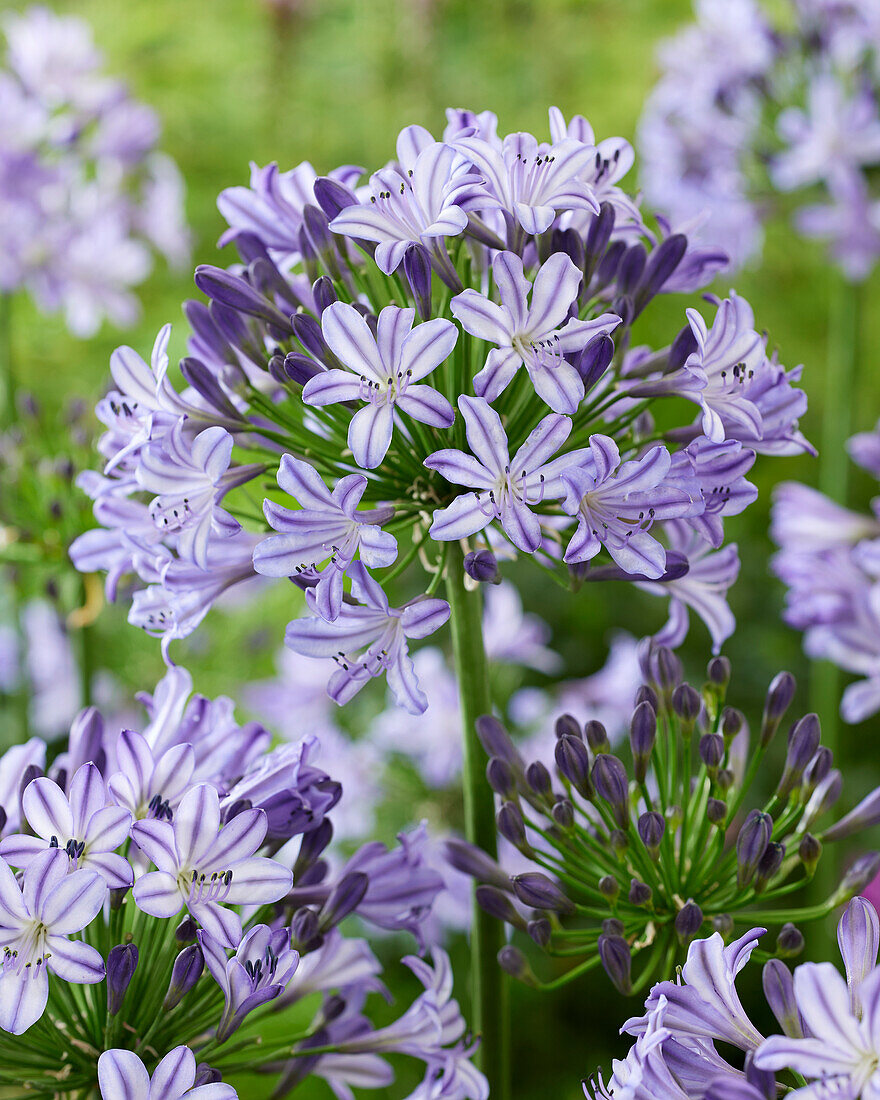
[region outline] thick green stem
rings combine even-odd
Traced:
[[[861,319],[861,287],[838,274],[831,300],[819,470],[819,489],[836,502],[846,506],[849,469],[849,460],[845,445],[852,430],[852,413],[856,399],[855,386]],[[837,757],[839,752],[841,676],[837,667],[828,661],[816,661],[811,668],[811,705],[821,719],[824,743]],[[819,868],[817,880],[820,895],[827,895],[833,886],[835,869],[827,858]]]
[[[496,853],[496,833],[493,794],[485,778],[485,755],[476,733],[475,723],[480,716],[491,712],[487,662],[483,642],[480,592],[466,590],[463,559],[454,546],[447,557],[446,591],[451,610],[450,622],[462,718],[463,752],[463,798],[467,839],[494,857]],[[504,942],[502,922],[487,915],[475,902],[471,942],[472,1006],[470,1024],[482,1039],[477,1061],[489,1080],[493,1100],[506,1100],[509,1090],[507,979],[497,962],[497,954]]]

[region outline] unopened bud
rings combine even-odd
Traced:
[[[492,552],[487,550],[480,550],[473,552],[469,552],[464,558],[464,569],[467,575],[479,583],[496,583],[500,580],[497,560]]]
[[[340,923],[346,917],[356,910],[366,894],[369,884],[369,876],[360,872],[352,872],[345,875],[331,890],[318,915],[318,927],[321,934],[325,933]]]
[[[551,940],[552,932],[552,927],[548,919],[542,917],[527,923],[527,931],[529,935],[536,944],[543,949],[547,948]]]
[[[458,837],[451,837],[444,843],[444,854],[447,861],[453,868],[481,882],[494,885],[503,890],[511,891],[509,877],[497,862],[476,846]]]
[[[622,936],[602,934],[598,939],[597,947],[602,965],[615,987],[621,994],[628,995],[631,991],[631,978],[632,956],[629,944]]]
[[[711,824],[718,826],[723,826],[726,821],[728,809],[727,804],[725,801],[709,797],[707,801],[706,811],[707,817]]]
[[[794,990],[793,976],[788,967],[778,959],[770,959],[765,965],[762,972],[762,983],[765,996],[769,1006],[783,1032],[791,1038],[804,1038],[804,1033],[800,1012]]]
[[[741,711],[736,708],[727,706],[722,712],[721,731],[726,744],[729,745],[732,740],[739,734],[745,723],[745,718]]]
[[[569,735],[578,738],[582,738],[583,734],[580,725],[575,717],[570,714],[563,714],[556,719],[554,727],[555,737],[560,738],[565,735]]]
[[[822,844],[812,834],[806,833],[802,838],[799,845],[798,852],[799,857],[805,868],[809,877],[813,875],[822,852]]]
[[[555,759],[560,774],[585,798],[591,798],[594,792],[590,776],[590,765],[587,747],[581,739],[566,733],[555,742]]]
[[[172,973],[169,985],[163,1004],[163,1009],[168,1012],[177,1005],[187,993],[191,991],[200,978],[204,968],[204,960],[200,946],[195,943],[184,948],[177,956],[172,968]]]
[[[717,914],[712,917],[712,923],[713,929],[725,938],[729,937],[734,928],[734,921],[731,915],[725,913]]]
[[[524,904],[532,908],[570,914],[575,911],[575,906],[566,896],[558,885],[546,875],[540,872],[528,872],[512,877],[513,888],[518,899]]]
[[[726,792],[731,788],[735,780],[735,776],[731,768],[720,768],[715,778],[715,783],[721,792]]]
[[[430,257],[427,251],[422,245],[414,243],[408,246],[404,254],[403,264],[406,277],[413,294],[420,318],[424,321],[431,317],[431,294],[432,272]]]
[[[800,783],[804,770],[817,751],[820,740],[820,728],[818,716],[812,712],[799,720],[792,728],[789,735],[784,771],[777,788],[777,796],[784,798]]]
[[[766,697],[762,720],[760,742],[762,747],[766,747],[774,735],[785,713],[793,700],[796,689],[796,682],[793,676],[787,672],[780,672],[771,683]]]
[[[507,761],[499,757],[492,757],[488,762],[486,770],[487,779],[492,790],[506,799],[510,799],[517,791],[516,779],[513,769]]]
[[[709,775],[713,776],[724,759],[725,751],[724,739],[720,734],[708,733],[700,738],[698,746],[699,756],[706,767]]]
[[[832,899],[832,907],[841,904],[849,899],[854,895],[862,893],[867,885],[875,878],[880,870],[880,853],[874,852],[869,852],[857,858],[846,872]]]
[[[620,829],[616,828],[609,833],[609,842],[613,850],[619,857],[626,851],[629,846],[629,840],[626,832]]]
[[[536,761],[528,765],[526,772],[526,780],[528,785],[534,793],[540,798],[545,798],[551,794],[552,788],[552,783],[550,773],[542,762]]]
[[[584,735],[587,743],[591,750],[597,754],[609,751],[609,741],[606,728],[600,721],[593,719],[586,723],[584,731]]]
[[[804,770],[801,799],[808,799],[820,782],[824,780],[830,772],[833,764],[833,753],[831,749],[825,746],[820,746]]]
[[[576,368],[582,379],[585,390],[588,394],[590,390],[600,380],[612,361],[615,351],[613,340],[606,333],[593,338],[586,346],[580,355],[576,363]]]
[[[611,754],[606,753],[598,756],[593,765],[591,776],[597,794],[610,806],[617,825],[624,830],[629,826],[629,803],[628,782],[625,768],[619,759]]]
[[[679,941],[683,946],[687,946],[698,933],[703,923],[703,914],[701,908],[690,898],[687,903],[680,909],[675,918],[674,925]]]
[[[681,719],[684,725],[684,732],[686,736],[691,732],[702,707],[702,700],[700,695],[690,684],[682,683],[675,688],[672,697],[672,706],[674,711]]]
[[[805,945],[804,936],[793,923],[787,922],[781,928],[776,941],[776,954],[782,958],[795,956],[801,953]]]
[[[730,682],[731,674],[731,663],[726,657],[721,656],[710,659],[707,669],[707,674],[709,682],[718,687],[726,688]]]
[[[113,1016],[117,1015],[121,1008],[123,1000],[138,964],[138,948],[132,943],[114,946],[108,953],[106,963],[107,1009],[109,1015]]]
[[[518,805],[512,802],[505,802],[499,810],[496,816],[496,822],[499,833],[511,844],[520,850],[526,852],[530,850],[526,837],[524,819]]]
[[[323,938],[320,933],[317,913],[307,907],[301,907],[294,913],[291,923],[291,943],[300,948],[305,948],[320,942]]]
[[[497,959],[500,966],[506,973],[530,986],[537,986],[537,980],[524,954],[518,948],[508,943],[498,952]]]
[[[646,702],[650,705],[655,714],[659,711],[659,702],[656,693],[651,686],[644,684],[637,689],[634,700],[634,707],[638,707],[641,703]]]
[[[491,916],[521,930],[525,930],[525,922],[520,914],[511,902],[509,895],[495,887],[486,885],[479,885],[476,890],[475,894],[477,902],[483,910]]]
[[[598,889],[603,896],[610,901],[614,901],[619,896],[620,888],[618,881],[612,875],[606,875],[601,877],[598,883]]]
[[[754,881],[754,888],[756,893],[761,893],[781,868],[785,855],[785,844],[771,841],[767,846],[758,864]]]
[[[522,758],[504,727],[498,719],[491,715],[483,715],[476,720],[475,728],[479,738],[488,756],[497,756],[507,760],[516,771],[521,772],[525,769]]]
[[[666,824],[665,820],[661,814],[655,811],[649,811],[642,814],[639,818],[637,828],[640,838],[653,859],[658,859],[659,848],[665,832]]]
[[[566,798],[560,798],[554,804],[551,811],[551,815],[556,825],[563,829],[568,830],[574,825],[574,808],[572,802]]]
[[[632,716],[630,724],[630,741],[633,758],[634,777],[639,782],[643,782],[646,776],[656,737],[656,712],[649,702],[645,700],[638,704]]]
[[[773,822],[770,816],[754,809],[747,817],[738,834],[736,845],[737,863],[737,884],[741,889],[751,881],[770,840]]]
[[[641,907],[649,905],[652,899],[653,892],[650,886],[636,879],[632,879],[628,895],[628,899],[630,904]]]

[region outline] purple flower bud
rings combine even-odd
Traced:
[[[833,753],[831,749],[825,746],[820,746],[804,770],[803,781],[803,797],[809,797],[815,789],[827,776],[830,772],[833,764]]]
[[[625,248],[624,242],[616,242],[609,251],[615,251],[615,258],[606,264],[607,255],[606,251],[614,228],[615,214],[613,206],[606,201],[600,205],[599,213],[592,218],[585,240],[584,280],[588,283],[597,266],[605,266],[611,270],[598,273],[597,283],[601,286],[605,285],[613,276]]]
[[[369,884],[369,878],[365,873],[353,872],[343,876],[331,890],[318,916],[319,931],[323,934],[337,925],[347,916],[356,910],[366,894]]]
[[[700,757],[711,776],[723,761],[725,753],[725,746],[723,737],[718,734],[710,733],[702,736],[699,741],[698,748]]]
[[[307,907],[301,907],[295,912],[291,921],[291,943],[298,948],[311,950],[320,944],[323,938],[320,934],[318,917],[314,910]]]
[[[880,819],[880,786],[867,796],[847,814],[825,832],[824,839],[831,841],[842,839],[871,826],[875,825]],[[828,778],[816,788],[816,796],[832,776],[840,773],[831,772]]]
[[[726,657],[721,656],[711,659],[707,668],[707,675],[710,682],[714,685],[721,688],[726,688],[730,682],[731,674],[731,663]]]
[[[507,974],[528,985],[534,986],[538,984],[534,974],[523,953],[513,945],[507,944],[498,951],[497,958],[499,965]]]
[[[610,901],[614,901],[619,896],[620,890],[620,886],[617,880],[611,875],[605,875],[598,881],[598,888],[601,894]]]
[[[741,889],[751,881],[770,840],[773,822],[770,815],[752,809],[739,831],[736,844],[737,864],[737,884]]]
[[[648,684],[642,684],[637,690],[634,700],[634,707],[638,707],[642,702],[647,702],[656,714],[659,709],[659,701],[655,691]]]
[[[492,790],[507,800],[516,794],[516,778],[512,768],[508,762],[499,757],[491,757],[487,764],[486,773],[487,779]]]
[[[584,265],[585,253],[584,243],[580,235],[574,229],[561,230],[553,229],[551,252],[565,252],[577,268],[582,270]]]
[[[615,820],[620,828],[625,830],[629,823],[629,804],[628,781],[624,766],[617,757],[608,752],[597,757],[593,765],[591,776],[595,789],[599,796],[610,805]]]
[[[345,208],[358,204],[358,199],[353,191],[341,183],[329,177],[320,177],[314,182],[313,189],[316,201],[328,219],[332,220]]]
[[[180,922],[176,928],[174,935],[177,942],[182,944],[191,943],[195,941],[197,937],[198,924],[188,913]]]
[[[688,323],[680,331],[670,346],[668,358],[668,367],[672,371],[681,369],[691,354],[697,350],[697,343],[691,327]]]
[[[644,271],[647,260],[647,252],[644,246],[639,242],[627,248],[620,262],[617,273],[617,288],[619,294],[631,295],[638,284]]]
[[[689,684],[683,683],[678,685],[672,695],[672,706],[674,711],[682,720],[685,725],[686,734],[690,733],[702,708],[702,699],[699,693]]]
[[[602,965],[606,973],[618,991],[625,996],[629,995],[631,991],[631,979],[632,957],[630,946],[626,940],[621,936],[601,934],[598,939],[597,947]]]
[[[614,935],[623,936],[625,931],[625,927],[623,922],[617,918],[607,918],[602,921],[602,932],[608,935]]]
[[[295,335],[307,353],[324,362],[329,350],[324,338],[322,330],[316,319],[303,311],[293,315],[291,320]]]
[[[605,333],[591,339],[581,353],[576,364],[576,368],[582,379],[585,391],[588,393],[602,377],[610,365],[615,353],[615,346],[611,337]]]
[[[728,807],[725,801],[710,797],[707,801],[707,805],[706,809],[707,817],[711,824],[718,826],[723,826],[726,821]]]
[[[204,960],[201,949],[198,944],[193,944],[186,947],[178,954],[173,965],[170,983],[163,1004],[163,1010],[169,1011],[177,1005],[187,993],[192,990],[200,978],[204,968]]]
[[[585,726],[584,735],[589,748],[596,754],[607,752],[609,748],[609,741],[606,728],[600,721],[594,719],[588,721]]]
[[[861,894],[867,886],[877,875],[880,870],[880,852],[868,852],[858,857],[847,870],[832,900],[835,905],[840,904],[857,894]]]
[[[555,735],[558,739],[565,735],[569,735],[576,738],[582,738],[583,734],[579,723],[571,714],[565,714],[557,717],[554,728]]]
[[[528,922],[527,927],[527,931],[529,935],[536,944],[543,949],[547,948],[551,940],[552,934],[552,926],[547,918],[542,917]]]
[[[479,848],[460,838],[452,837],[446,840],[444,847],[444,854],[447,862],[454,868],[480,882],[491,884],[509,892],[511,888],[509,877],[497,862]]]
[[[812,876],[822,853],[822,844],[811,833],[806,833],[801,839],[798,850],[798,855],[806,870],[808,875]]]
[[[761,746],[767,746],[774,735],[785,713],[793,700],[796,689],[796,682],[793,676],[787,672],[779,672],[770,684],[765,702],[763,714],[760,740]]]
[[[540,798],[544,798],[551,794],[552,784],[550,773],[542,762],[536,761],[528,765],[526,772],[526,781],[531,790]]]
[[[653,297],[661,291],[682,260],[687,250],[687,236],[677,233],[667,237],[653,250],[645,268],[635,299],[637,312],[641,311]]]
[[[621,295],[619,294],[612,299],[611,306],[611,311],[617,314],[621,319],[621,329],[626,327],[633,321],[635,310],[633,300],[630,295]]]
[[[485,885],[479,885],[476,889],[475,895],[478,903],[483,910],[491,916],[523,931],[526,927],[524,919],[511,902],[509,895],[493,886]]]
[[[307,356],[297,352],[290,352],[285,356],[284,365],[284,370],[287,377],[296,384],[304,386],[309,380],[322,372],[324,368],[318,363],[314,361]]]
[[[24,770],[22,774],[19,786],[19,799],[29,784],[35,779],[44,775],[43,771],[36,764],[29,764]]]
[[[431,300],[432,268],[430,258],[426,249],[421,245],[413,243],[405,251],[403,263],[404,271],[415,301],[420,318],[424,321],[431,317]]]
[[[722,712],[721,729],[726,744],[730,744],[734,737],[738,734],[745,724],[745,718],[741,711],[728,705]]]
[[[683,946],[687,946],[698,933],[703,923],[703,914],[701,908],[690,898],[676,915],[674,925],[679,941]]]
[[[559,798],[554,804],[551,811],[552,818],[556,825],[563,829],[570,829],[574,823],[574,807],[570,800],[566,798]]]
[[[512,877],[514,892],[519,901],[532,908],[570,914],[575,912],[575,906],[566,896],[558,885],[546,875],[540,872],[527,872]]]
[[[633,878],[631,881],[628,897],[630,904],[641,907],[646,906],[651,902],[653,894],[651,887],[644,883]]]
[[[560,774],[571,783],[574,788],[585,798],[591,798],[594,792],[590,778],[590,769],[589,756],[586,746],[580,738],[565,734],[556,741],[555,748],[555,759]]]
[[[812,713],[805,716],[794,725],[789,733],[785,767],[776,792],[780,798],[785,798],[795,786],[799,784],[805,768],[818,749],[821,734],[818,716]]]
[[[107,1001],[107,1011],[112,1016],[117,1015],[121,1008],[123,1000],[138,964],[138,949],[132,942],[112,947],[108,953],[106,965]]]
[[[525,826],[522,814],[517,804],[508,801],[503,804],[496,815],[496,823],[499,833],[510,843],[522,851],[530,851],[526,838]]]
[[[765,996],[769,1006],[783,1032],[791,1038],[804,1038],[803,1024],[795,995],[792,973],[784,963],[777,959],[771,959],[765,965],[762,972],[762,983]]]
[[[197,267],[194,278],[196,285],[208,297],[237,312],[256,317],[272,324],[288,335],[293,331],[287,318],[279,310],[260,294],[243,278],[215,266],[202,264]]]
[[[216,1084],[222,1082],[222,1076],[219,1070],[215,1069],[204,1063],[198,1063],[196,1067],[196,1073],[193,1085],[193,1090],[199,1087],[207,1085]]]
[[[723,768],[719,770],[715,779],[716,786],[723,792],[728,791],[733,784],[735,779],[733,771],[728,768]]]
[[[312,294],[315,301],[316,308],[319,318],[328,306],[339,300],[334,286],[332,280],[325,276],[320,276],[314,283],[312,287]]]
[[[712,925],[714,930],[723,936],[726,940],[734,930],[734,920],[729,914],[725,913],[714,915],[712,919]]]
[[[683,668],[680,660],[672,650],[664,646],[656,648],[655,657],[659,686],[667,693],[671,693],[681,681],[683,673]]]
[[[494,554],[488,550],[470,551],[464,558],[464,570],[467,575],[480,583],[498,583],[500,578],[497,560]]]
[[[792,922],[786,922],[778,934],[776,942],[776,954],[781,957],[792,957],[801,953],[805,945],[804,936]]]
[[[785,856],[785,844],[771,841],[768,845],[759,862],[755,876],[754,887],[756,894],[762,892],[777,873],[781,867]]]
[[[524,770],[524,763],[521,756],[500,721],[492,715],[484,715],[477,719],[475,725],[477,734],[488,756],[497,756],[507,760],[518,774],[522,774]]]
[[[333,262],[335,265],[335,244],[334,237],[329,228],[329,219],[323,210],[313,204],[305,204],[303,208],[303,226],[316,253],[325,258],[333,257]]]
[[[666,829],[666,822],[662,815],[655,811],[649,811],[642,814],[639,818],[637,826],[639,836],[653,858],[657,858],[658,851]]]
[[[317,827],[303,834],[293,871],[294,875],[294,880],[298,882],[307,869],[313,866],[331,842],[333,835],[333,828],[331,820],[325,817]]]

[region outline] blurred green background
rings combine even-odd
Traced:
[[[689,0],[306,0],[282,6],[251,0],[70,0],[50,6],[88,19],[108,60],[108,71],[126,77],[135,95],[158,110],[165,128],[161,146],[176,159],[187,181],[187,211],[194,234],[194,262],[226,263],[214,246],[224,226],[214,203],[220,189],[247,181],[249,161],[277,160],[282,170],[309,159],[320,173],[344,162],[376,168],[392,156],[396,133],[410,121],[441,131],[446,105],[495,110],[502,133],[523,128],[546,134],[548,106],[588,116],[599,138],[619,134],[632,139],[641,104],[656,75],[653,60],[656,44],[689,17]],[[744,568],[731,600],[740,628],[724,649],[735,667],[730,699],[757,720],[765,687],[776,670],[789,667],[799,678],[801,709],[807,709],[809,672],[797,635],[780,624],[782,587],[769,576],[768,504],[771,484],[790,476],[815,484],[819,463],[806,458],[758,461],[754,477],[762,497],[744,516],[728,521],[729,537],[738,543]],[[172,274],[160,265],[142,289],[143,321],[124,335],[106,325],[95,339],[83,343],[68,335],[59,319],[39,316],[25,301],[17,301],[13,345],[18,378],[49,409],[60,409],[74,394],[92,404],[106,386],[108,354],[123,341],[147,356],[157,330],[167,319],[175,323],[171,360],[185,351],[180,302],[194,293],[190,273]],[[581,1096],[579,1079],[624,1049],[614,1032],[632,1009],[602,980],[546,999],[518,992],[515,1002],[516,1098]],[[805,364],[804,384],[813,402],[803,427],[816,440],[821,426],[829,298],[834,280],[819,248],[800,241],[780,219],[770,227],[762,266],[735,278],[786,365]],[[664,620],[661,602],[628,589],[589,587],[573,599],[524,570],[519,576],[526,606],[550,621],[569,676],[584,675],[601,666],[610,629],[620,626],[638,635],[656,630]],[[294,614],[293,597],[276,587],[269,595],[227,617],[216,614],[177,653],[204,693],[234,692],[234,683],[270,676],[284,623]],[[109,608],[97,620],[94,643],[98,653],[113,652],[113,672],[132,690],[151,686],[162,672],[157,643],[125,625],[123,608]],[[868,429],[880,413],[880,390],[874,374],[880,323],[870,307],[877,299],[877,280],[868,289],[858,386],[850,395],[854,429]],[[876,780],[878,769],[872,725],[842,732],[842,756],[849,764],[847,806]],[[698,683],[710,651],[707,632],[696,622],[683,654],[690,674]],[[682,324],[684,302],[671,299],[666,338]],[[868,501],[867,480],[853,479],[852,500]],[[36,592],[46,578],[37,572],[18,579]],[[468,959],[461,944],[456,952],[462,978]]]

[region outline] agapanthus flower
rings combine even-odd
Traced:
[[[93,43],[90,26],[81,19],[34,6],[21,13],[7,13],[3,21],[5,47],[0,84],[0,112],[9,123],[0,125],[0,187],[3,196],[0,230],[5,258],[1,282],[5,293],[24,289],[44,312],[63,311],[68,328],[77,336],[91,336],[106,317],[119,326],[134,323],[140,310],[132,289],[148,275],[155,251],[176,267],[188,262],[189,234],[184,221],[182,180],[173,160],[158,151],[159,120],[151,109],[133,99],[125,85],[103,72],[105,59]]]
[[[132,1051],[119,1049],[107,1050],[98,1058],[98,1082],[103,1100],[181,1100],[185,1097],[192,1097],[198,1100],[237,1100],[238,1094],[230,1085],[217,1081],[198,1083],[199,1071],[193,1052],[189,1047],[181,1046],[172,1050],[162,1058],[151,1076],[138,1054]]]
[[[811,881],[825,841],[836,841],[880,820],[880,800],[875,793],[836,826],[813,832],[840,794],[841,784],[829,751],[821,746],[818,718],[809,714],[793,725],[773,796],[748,812],[752,783],[795,692],[793,677],[783,672],[773,680],[752,745],[744,715],[724,702],[731,666],[723,657],[710,661],[708,682],[701,693],[681,680],[681,666],[669,649],[642,646],[643,682],[629,721],[629,765],[613,750],[603,723],[590,718],[584,725],[569,712],[556,718],[552,760],[528,760],[493,716],[481,718],[477,728],[490,761],[486,775],[496,796],[498,836],[520,852],[522,870],[510,874],[477,849],[457,840],[448,845],[448,859],[479,882],[477,899],[488,913],[524,935],[500,953],[499,963],[518,979],[540,986],[523,950],[527,943],[576,963],[554,986],[601,965],[619,990],[626,994],[656,978],[661,954],[676,959],[707,925],[728,934],[739,924],[801,922],[826,914],[870,879],[880,858],[874,855],[852,870],[820,905],[785,909],[776,902],[796,884]],[[721,935],[707,942],[705,958],[692,947],[683,975],[697,988],[720,970]],[[751,934],[723,951],[733,977],[747,957]],[[735,1003],[718,992],[707,998],[717,1019],[729,1020]],[[674,986],[660,989],[667,1001],[666,1016],[674,1018],[680,998]]]

